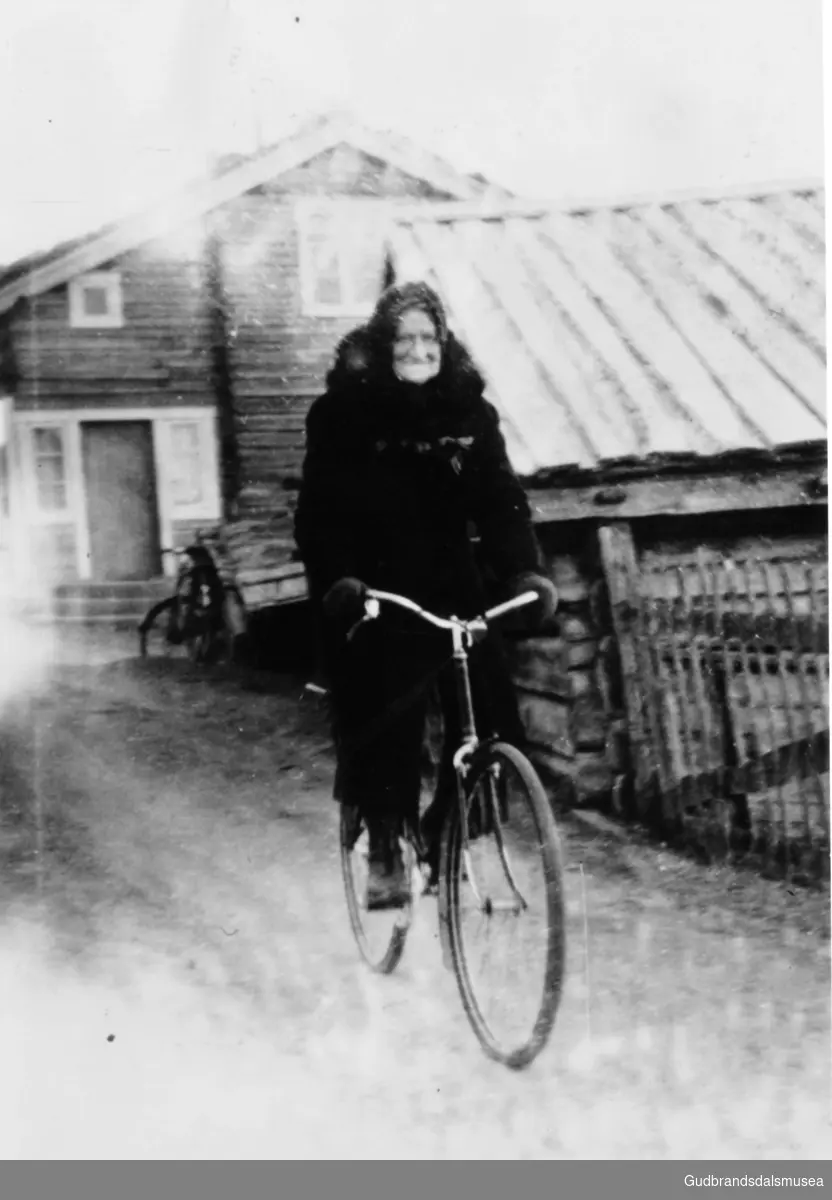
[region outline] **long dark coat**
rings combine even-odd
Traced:
[[[319,610],[322,597],[337,580],[351,575],[371,587],[404,595],[438,614],[468,617],[481,613],[513,575],[539,568],[539,553],[526,496],[509,463],[495,408],[483,398],[483,381],[452,336],[445,347],[443,369],[436,381],[416,388],[367,369],[343,347],[324,394],[312,405],[307,420],[307,447],[295,524],[296,540],[307,571],[312,602]],[[346,644],[343,630],[321,621],[325,661],[333,695],[338,766],[335,797],[370,808],[411,812],[419,797],[421,750],[428,686],[451,652],[450,638],[413,617],[387,609]],[[472,655],[472,679],[479,734],[498,732],[514,741],[523,736],[499,641],[491,636]],[[447,727],[454,733],[453,676],[445,669],[439,674]],[[394,706],[404,695],[413,697],[402,712]]]

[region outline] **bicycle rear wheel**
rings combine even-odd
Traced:
[[[188,649],[181,637],[171,636],[178,620],[175,597],[170,597],[155,605],[144,618],[139,627],[139,645],[141,657],[151,659],[184,659],[188,654]]]
[[[366,828],[354,809],[342,803],[340,823],[340,850],[349,919],[362,958],[373,971],[382,974],[392,974],[401,959],[413,916],[414,898],[412,883],[416,857],[408,843],[404,848],[405,864],[411,884],[410,900],[403,908],[371,911],[367,908],[366,895],[369,866],[369,842]]]
[[[509,744],[497,743],[474,766],[467,782],[468,852],[458,805],[453,805],[445,825],[440,880],[440,910],[446,914],[451,962],[468,1019],[487,1056],[515,1070],[528,1066],[542,1050],[551,1034],[560,1002],[565,964],[563,863],[560,840],[550,804],[536,772],[523,754]]]

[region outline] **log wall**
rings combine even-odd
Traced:
[[[564,536],[556,529],[539,529],[547,571],[560,592],[559,612],[550,629],[513,645],[512,666],[522,716],[530,746],[538,763],[567,786],[571,803],[600,803],[611,798],[628,765],[625,742],[622,738],[621,696],[614,647],[610,634],[605,587],[598,562],[593,529],[587,528],[564,544]]]
[[[123,407],[213,405],[210,353],[211,315],[207,288],[204,231],[197,226],[166,239],[155,240],[100,268],[120,271],[124,318],[122,328],[82,329],[70,328],[68,284],[19,304],[9,319],[10,351],[16,375],[15,406],[21,411],[72,407]]]

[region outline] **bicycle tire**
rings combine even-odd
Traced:
[[[533,766],[517,748],[505,743],[493,743],[475,763],[465,786],[466,801],[469,805],[479,784],[493,767],[508,765],[520,782],[538,837],[545,891],[546,936],[539,1006],[526,1036],[516,1044],[503,1045],[483,1013],[482,997],[477,994],[467,956],[461,921],[461,889],[469,884],[463,874],[462,831],[459,804],[451,806],[443,831],[439,886],[444,894],[440,895],[440,911],[446,914],[446,934],[451,967],[455,976],[465,1012],[474,1032],[486,1054],[492,1059],[514,1070],[524,1069],[539,1055],[549,1040],[560,1004],[566,963],[565,943],[564,872],[560,837],[548,798]],[[504,804],[500,799],[498,812]]]
[[[188,654],[188,648],[182,636],[175,636],[174,631],[178,623],[177,597],[173,595],[154,605],[147,613],[138,626],[139,654],[141,658],[155,660],[184,660]]]
[[[403,954],[414,911],[414,897],[411,889],[410,903],[403,908],[380,913],[371,918],[361,904],[360,883],[356,881],[355,859],[359,839],[353,826],[356,818],[347,805],[341,804],[339,831],[342,869],[350,924],[362,959],[377,974],[390,974],[395,970]],[[412,852],[407,848],[405,861],[412,878]],[[377,926],[376,933],[379,945],[375,946],[369,927],[371,921]],[[389,933],[385,932],[389,920]]]
[[[167,597],[152,606],[147,612],[138,625],[137,630],[139,641],[139,653],[142,658],[152,657],[151,650],[151,645],[159,634],[159,628],[157,623],[162,615],[169,612],[175,603],[174,597]],[[166,632],[160,635],[165,638]]]

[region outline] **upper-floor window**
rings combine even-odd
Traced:
[[[308,315],[365,316],[371,312],[383,286],[385,221],[383,209],[376,200],[301,201],[297,209],[302,300],[304,310]]]
[[[67,491],[66,468],[63,429],[58,426],[44,426],[32,428],[33,458],[37,507],[40,512],[58,512],[67,508]]]
[[[75,328],[117,328],[123,325],[122,291],[120,274],[115,271],[105,271],[86,274],[71,281],[69,285],[69,305],[70,325]]]

